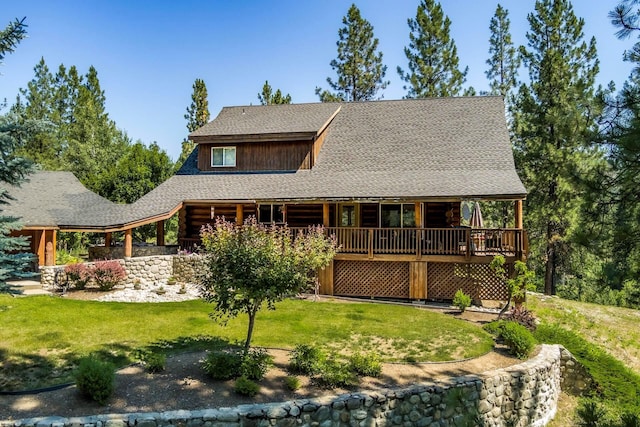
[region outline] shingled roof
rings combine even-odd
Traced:
[[[29,182],[10,191],[17,199],[4,213],[22,217],[26,225],[111,229],[168,216],[184,202],[264,201],[423,200],[479,199],[520,199],[526,197],[526,191],[516,172],[507,128],[502,97],[460,97],[331,104],[295,104],[283,106],[249,106],[224,108],[215,120],[190,134],[204,141],[248,135],[316,134],[326,127],[326,138],[313,169],[288,173],[202,172],[197,169],[197,146],[178,173],[131,205],[114,204],[84,188],[71,173],[60,172],[37,172]]]
[[[102,228],[119,224],[129,219],[129,207],[125,205],[118,205],[94,193],[83,186],[80,182],[71,172],[57,171],[37,171],[28,176],[27,180],[18,186],[6,187],[13,200],[7,205],[1,206],[2,214],[19,218],[25,228]]]
[[[361,200],[403,199],[412,200],[475,198],[482,199],[518,199],[526,196],[526,191],[516,172],[506,124],[504,105],[502,97],[460,97],[350,103],[343,103],[328,127],[326,139],[313,168],[292,173],[216,173],[199,171],[196,164],[197,151],[192,154],[178,173],[136,203],[143,211],[164,210],[183,200],[231,201],[236,200],[260,201]],[[283,109],[272,106],[255,106],[235,107],[236,113],[240,108],[247,115],[257,114],[266,122],[275,123],[305,120],[306,115],[320,116],[327,104],[292,104]],[[215,128],[216,120],[197,131],[205,139],[207,130]]]

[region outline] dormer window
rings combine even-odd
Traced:
[[[236,147],[212,147],[212,151],[211,164],[212,167],[236,167]]]

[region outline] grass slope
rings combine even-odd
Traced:
[[[211,306],[200,301],[190,301],[178,303],[112,303],[70,300],[50,296],[18,298],[0,294],[0,390],[26,389],[69,381],[79,357],[93,352],[121,366],[134,361],[139,352],[151,348],[167,351],[209,348],[242,341],[246,333],[246,316],[231,320],[224,327],[208,318]],[[376,350],[384,360],[444,361],[477,356],[489,351],[493,344],[491,337],[478,327],[445,315],[415,308],[380,304],[353,304],[288,300],[278,304],[276,311],[264,311],[258,314],[252,344],[256,346],[290,348],[301,343],[311,343],[346,352]]]

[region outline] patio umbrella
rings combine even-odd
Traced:
[[[474,205],[470,220],[470,226],[473,228],[484,228],[484,226],[482,214],[479,203],[475,201]]]

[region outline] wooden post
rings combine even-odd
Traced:
[[[46,264],[49,265],[56,265],[56,259],[57,239],[57,230],[53,229],[55,230],[51,230],[50,239],[51,246],[50,251],[52,259],[51,264]]]
[[[124,254],[125,258],[129,258],[132,257],[132,229],[127,229],[125,230],[124,231]]]
[[[325,227],[329,227],[330,223],[330,213],[329,204],[327,203],[323,203],[323,226]]]
[[[45,265],[45,259],[46,237],[46,230],[36,230],[36,238],[37,242],[36,244],[38,259],[38,265],[42,266]]]
[[[416,201],[415,206],[415,226],[419,229],[423,228],[422,219],[422,214],[421,209],[422,203]],[[417,230],[415,236],[416,242],[416,257],[419,261],[422,257],[422,237],[423,233],[421,230]]]
[[[416,201],[415,206],[415,219],[416,227],[419,228],[423,228],[422,219],[422,214],[421,209],[422,203]]]
[[[236,204],[236,224],[238,225],[242,225],[244,221],[243,205],[241,204]]]
[[[112,244],[112,234],[111,232],[107,232],[106,234],[105,232],[105,247],[110,247]]]
[[[515,212],[514,216],[515,222],[515,228],[518,229],[523,229],[523,201],[521,200],[516,200],[514,204],[515,204]]]
[[[326,268],[318,270],[318,279],[320,284],[319,291],[320,295],[333,295],[334,275],[333,277],[334,263],[333,259]]]
[[[159,246],[164,246],[165,244],[165,221],[163,220],[159,220],[161,221],[156,222],[156,245]]]

